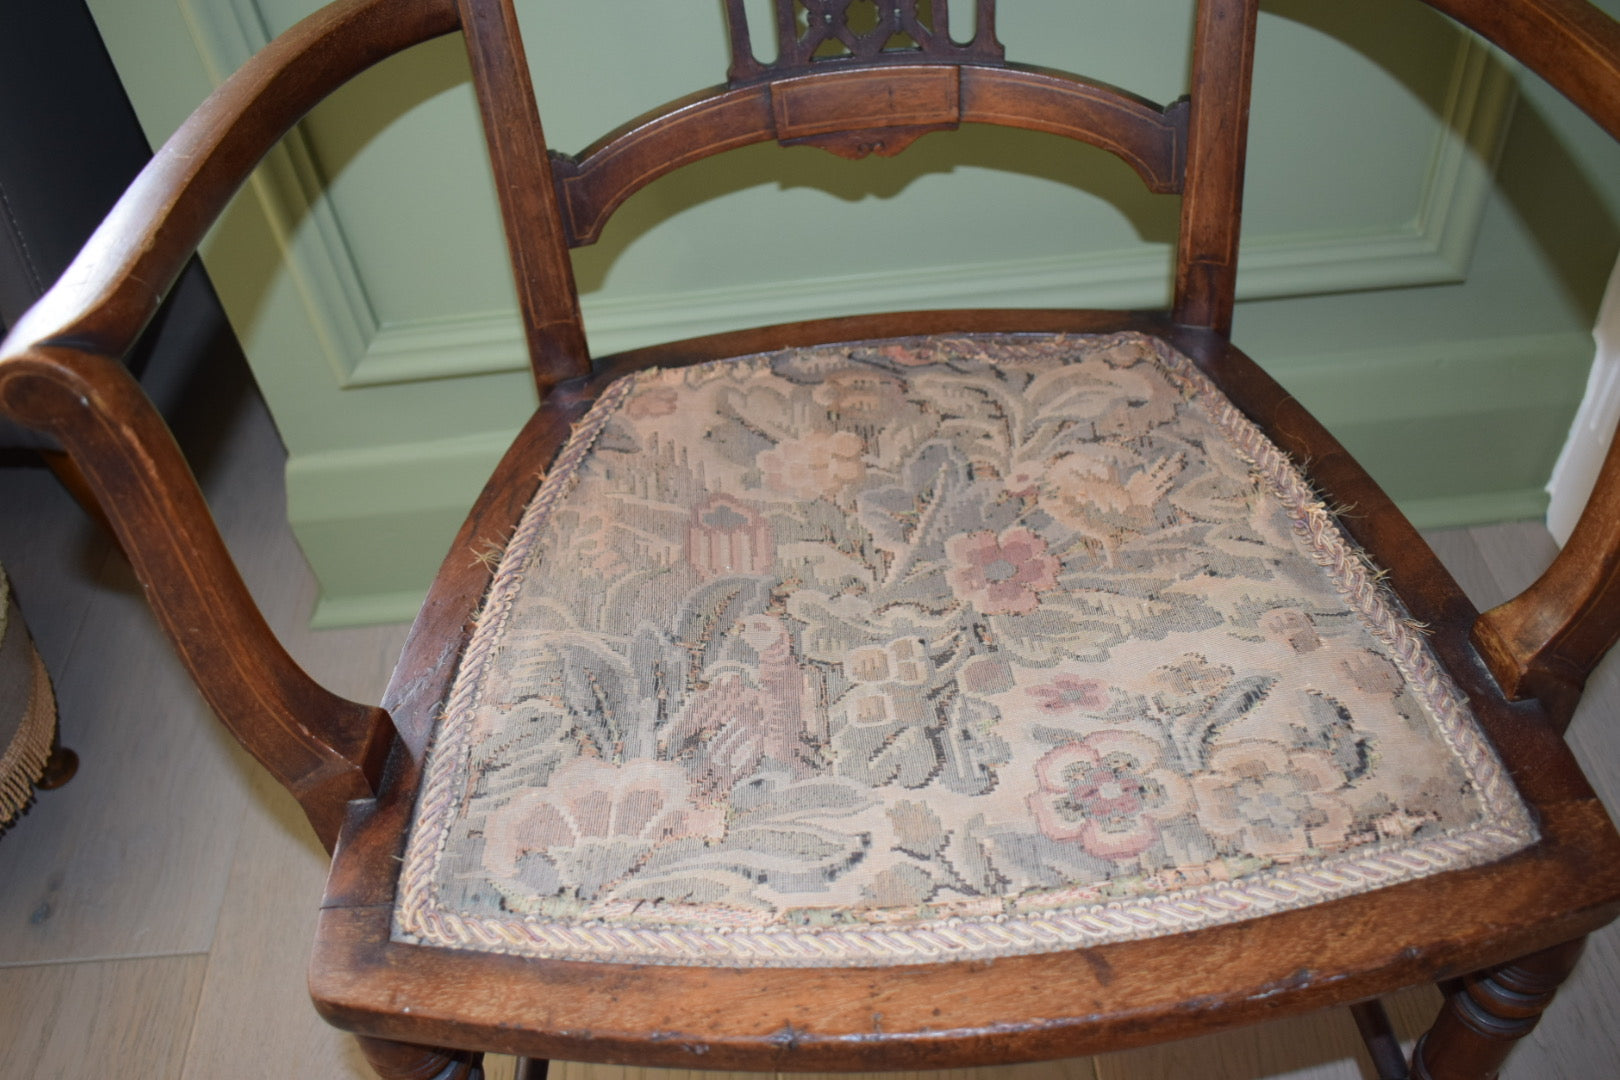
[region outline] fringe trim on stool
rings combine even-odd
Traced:
[[[26,807],[33,797],[36,782],[43,774],[52,750],[57,718],[53,688],[43,663],[30,644],[28,648],[33,678],[21,725],[10,743],[0,755],[0,825],[7,824]]]

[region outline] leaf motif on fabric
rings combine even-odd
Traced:
[[[993,706],[960,693],[949,693],[943,702],[945,721],[936,737],[943,766],[939,778],[946,788],[960,794],[974,796],[985,794],[997,786],[997,767],[1010,761],[1010,748],[1005,738],[996,730],[1000,715]]]
[[[904,579],[908,570],[917,562],[934,558],[948,536],[961,529],[958,505],[973,483],[967,461],[950,443],[937,441],[928,444],[902,467],[897,483],[865,490],[857,499],[857,518],[870,535],[875,546],[893,557],[887,578],[892,583]]]
[[[834,763],[837,774],[875,788],[891,784],[910,789],[922,788],[934,778],[941,766],[937,747],[917,720],[903,719],[879,709],[911,707],[909,702],[897,702],[874,695],[862,697],[855,707],[871,710],[861,719],[852,720],[834,733],[832,741]],[[922,706],[917,706],[920,720]]]
[[[1298,747],[1327,752],[1348,785],[1366,775],[1373,766],[1375,740],[1369,735],[1358,730],[1350,710],[1342,703],[1319,691],[1307,690],[1299,694],[1299,720],[1296,726]]]
[[[1532,833],[1452,687],[1440,683],[1384,598],[1346,576],[1362,567],[1287,461],[1180,355],[1147,335],[1093,338],[960,336],[816,347],[638,375],[610,386],[548,476],[504,557],[432,750],[395,915],[407,941],[468,926],[454,947],[544,940],[540,955],[613,959],[621,942],[636,962],[773,962],[814,934],[813,954],[872,961],[891,933],[928,953],[942,925],[975,926],[995,956],[1057,931],[1083,935],[1088,904],[1120,904],[1134,927],[1206,903],[1208,886],[1243,891],[1258,873],[1310,890],[1354,874],[1411,844],[1430,845],[1412,865],[1464,851],[1502,852]]]
[[[1171,726],[1172,740],[1186,762],[1204,764],[1208,759],[1212,745],[1225,730],[1244,717],[1265,699],[1277,682],[1275,677],[1267,675],[1250,675],[1237,678],[1215,695],[1173,719]]]

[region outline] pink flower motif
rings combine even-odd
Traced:
[[[953,536],[946,544],[946,553],[952,564],[947,574],[948,580],[958,599],[975,604],[983,614],[1029,614],[1039,606],[1038,594],[1056,587],[1060,561],[1048,553],[1046,541],[1025,527],[1014,527],[999,536],[986,530]]]
[[[637,419],[655,418],[673,414],[678,406],[678,393],[676,389],[668,386],[654,386],[632,394],[625,406],[625,411],[630,418]]]
[[[1245,854],[1286,859],[1306,854],[1311,848],[1333,850],[1344,842],[1354,822],[1352,810],[1336,793],[1345,786],[1345,776],[1329,754],[1315,750],[1291,750],[1275,741],[1248,738],[1219,747],[1210,754],[1209,771],[1192,778],[1200,822],[1212,836],[1229,841]]]
[[[1127,731],[1109,730],[1054,748],[1036,763],[1037,790],[1027,800],[1042,833],[1056,841],[1078,841],[1091,855],[1114,860],[1132,859],[1159,841],[1161,823],[1190,811],[1194,800],[1184,778],[1161,765],[1160,747],[1150,739]]]
[[[687,560],[705,579],[735,574],[757,574],[771,570],[775,559],[774,539],[770,524],[752,507],[727,495],[712,494],[694,509],[688,526],[687,545]]]
[[[800,438],[782,443],[760,453],[755,460],[769,489],[803,499],[836,496],[862,479],[867,472],[863,457],[865,445],[861,437],[852,431],[812,432]]]
[[[1044,465],[1040,463],[1022,465],[1015,468],[1003,479],[1003,487],[1007,495],[1016,498],[1032,498],[1038,496],[1044,476]]]
[[[1058,714],[1074,711],[1095,712],[1105,709],[1110,701],[1108,684],[1098,679],[1083,679],[1070,675],[1057,675],[1049,684],[1027,688],[1031,696],[1041,698],[1040,707],[1049,713]]]

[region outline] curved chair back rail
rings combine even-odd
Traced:
[[[611,215],[625,199],[655,179],[718,152],[775,139],[785,145],[810,143],[850,157],[897,154],[921,134],[969,123],[995,124],[1058,134],[1107,149],[1129,164],[1155,193],[1179,194],[1185,167],[1186,110],[1184,101],[1162,107],[1107,85],[1056,72],[1010,66],[889,66],[851,67],[817,76],[710,89],[650,112],[572,156],[554,155],[552,164],[571,246],[595,243]],[[911,103],[903,113],[874,107],[887,94],[901,95]]]

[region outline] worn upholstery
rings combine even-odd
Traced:
[[[1463,701],[1412,625],[1291,464],[1182,356],[1151,336],[908,339],[803,349],[629,376],[612,385],[574,432],[507,547],[430,754],[395,913],[396,939],[551,957],[716,965],[908,963],[1043,951],[1237,920],[1499,857],[1531,842],[1535,830]]]

